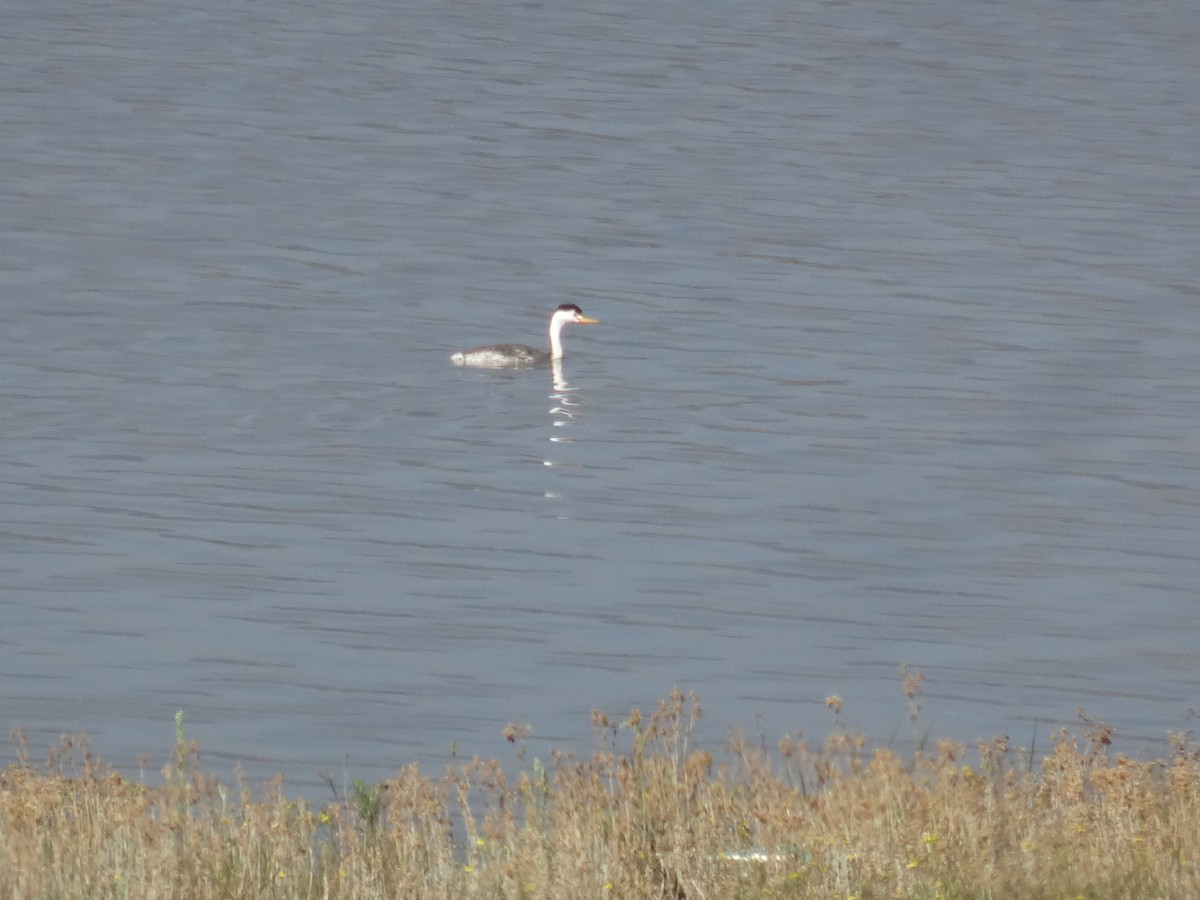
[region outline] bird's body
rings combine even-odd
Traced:
[[[562,328],[568,324],[597,324],[598,320],[585,316],[576,304],[563,304],[556,309],[551,318],[549,328],[549,352],[524,345],[511,343],[490,345],[451,354],[451,360],[455,365],[476,367],[497,368],[527,367],[545,364],[562,358],[563,352],[561,337]]]
[[[466,351],[455,352],[450,359],[457,365],[481,367],[513,367],[532,366],[548,362],[551,358],[549,352],[524,345],[511,343],[485,346]]]

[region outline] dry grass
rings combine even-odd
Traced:
[[[379,785],[356,785],[354,796],[321,807],[285,797],[277,784],[256,792],[225,786],[201,773],[179,722],[179,747],[160,787],[134,783],[91,759],[84,743],[65,742],[36,765],[18,743],[19,762],[0,772],[0,898],[590,898],[896,898],[1200,898],[1200,753],[1179,739],[1163,761],[1139,762],[1110,754],[1108,727],[1087,721],[1081,738],[1063,733],[1036,772],[1002,741],[978,745],[969,764],[964,746],[947,741],[904,761],[888,750],[874,750],[840,725],[840,701],[830,697],[835,733],[818,749],[788,737],[769,755],[736,736],[725,763],[688,743],[699,705],[677,691],[652,714],[618,723],[597,712],[602,749],[586,760],[562,754],[545,767],[520,753],[515,780],[501,763],[477,760],[431,778],[412,765]],[[907,684],[915,718],[921,682]],[[507,736],[521,749],[525,730],[512,727]]]

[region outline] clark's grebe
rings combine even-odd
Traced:
[[[490,345],[453,353],[450,358],[455,365],[495,368],[510,367],[523,367],[543,364],[563,357],[561,334],[563,327],[568,324],[597,324],[599,320],[585,316],[579,306],[572,304],[563,304],[557,308],[550,319],[549,330],[549,352],[518,344],[504,344]]]

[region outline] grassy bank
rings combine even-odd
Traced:
[[[477,760],[432,776],[410,765],[385,782],[356,785],[352,795],[320,805],[286,797],[278,785],[254,789],[219,783],[201,770],[180,726],[178,748],[161,784],[142,785],[89,758],[85,745],[67,742],[36,763],[18,743],[18,761],[0,772],[0,897],[11,898],[657,898],[1108,898],[1200,898],[1200,752],[1180,739],[1153,763],[1110,755],[1108,728],[1087,722],[1081,735],[1060,734],[1050,754],[1035,762],[998,740],[968,748],[948,741],[904,759],[845,730],[836,716],[833,735],[817,748],[794,736],[770,749],[735,738],[720,760],[688,743],[698,705],[676,692],[652,714],[617,722],[596,713],[601,748],[589,758],[560,755],[544,764],[521,755],[522,729],[509,729],[519,754],[517,766]]]

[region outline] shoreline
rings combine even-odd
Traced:
[[[829,698],[836,728],[819,746],[789,735],[769,749],[734,733],[723,759],[691,743],[700,701],[677,690],[646,716],[635,710],[624,720],[593,713],[601,745],[590,757],[555,752],[548,761],[526,756],[527,727],[509,726],[518,767],[476,757],[430,775],[413,763],[378,783],[354,782],[348,794],[323,804],[286,796],[281,777],[258,788],[222,782],[206,773],[178,715],[175,752],[159,786],[135,782],[92,757],[85,739],[66,739],[37,764],[18,742],[18,760],[0,771],[0,895],[15,897],[505,897],[522,898],[885,897],[1055,897],[1120,898],[1200,896],[1200,750],[1189,735],[1174,736],[1159,759],[1138,762],[1111,751],[1112,727],[1093,721],[1078,735],[1063,730],[1038,760],[1001,738],[967,747],[944,739],[903,757],[840,726],[840,700]]]

